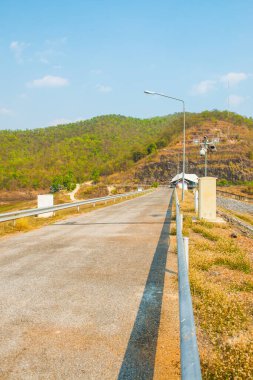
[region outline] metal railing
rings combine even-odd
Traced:
[[[179,294],[180,329],[180,350],[181,376],[182,380],[201,380],[201,375],[200,362],[196,334],[190,289],[187,266],[182,231],[182,218],[180,212],[180,207],[177,192],[175,190],[176,206],[176,218],[177,240],[178,268]]]
[[[14,220],[26,217],[35,216],[45,213],[54,212],[70,208],[77,207],[78,211],[80,206],[85,205],[91,204],[95,204],[100,202],[114,200],[120,198],[126,198],[134,195],[146,193],[153,190],[149,190],[139,191],[135,191],[116,195],[97,198],[86,200],[69,203],[62,204],[54,206],[39,208],[28,209],[24,210],[5,213],[0,214],[0,223],[3,222]]]
[[[242,195],[229,192],[218,189],[216,191],[218,195],[225,197],[231,198],[242,201],[249,202],[253,202],[253,197],[249,195],[250,196],[244,196]]]

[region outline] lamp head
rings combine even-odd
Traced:
[[[145,90],[144,93],[146,94],[155,95],[156,93],[152,91]]]

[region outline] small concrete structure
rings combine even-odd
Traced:
[[[202,218],[206,220],[211,222],[215,222],[216,220],[216,178],[214,177],[201,177],[203,178],[199,178],[199,183],[198,206],[198,216],[200,219]]]
[[[53,194],[45,194],[43,195],[38,195],[37,200],[37,206],[38,208],[49,207],[54,205],[54,199]],[[51,217],[53,216],[53,212],[49,212],[47,213],[39,214],[38,217],[43,218]]]

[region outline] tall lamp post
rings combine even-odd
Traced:
[[[182,185],[182,202],[184,199],[184,188],[185,170],[185,104],[184,100],[173,97],[160,93],[149,91],[144,91],[145,94],[152,95],[156,95],[164,97],[181,102],[183,106],[183,166]]]

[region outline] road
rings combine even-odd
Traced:
[[[169,241],[170,207],[170,190],[160,189],[148,195],[101,209],[27,233],[20,234],[0,240],[1,321],[0,344],[0,379],[120,379],[153,379],[155,358],[162,302],[165,270]]]

